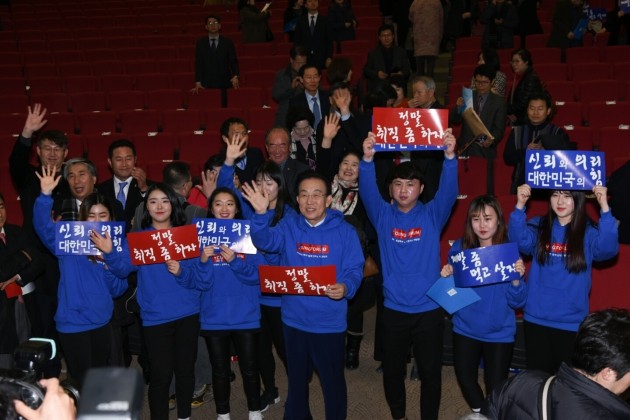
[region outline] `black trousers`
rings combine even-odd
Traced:
[[[524,322],[525,346],[526,347],[527,365],[527,370],[541,370],[551,374],[555,374],[559,368],[562,362],[570,363],[576,332],[557,329],[525,321]]]
[[[217,414],[226,414],[230,412],[230,381],[231,369],[230,360],[232,353],[230,344],[234,344],[239,360],[239,364],[249,411],[260,411],[260,381],[257,355],[259,335],[259,330],[224,330],[208,331],[204,330],[202,334],[206,341],[212,367],[212,383]]]
[[[144,338],[147,349],[150,371],[150,382],[148,395],[151,420],[167,420],[169,416],[169,387],[174,373],[176,382],[177,418],[186,418],[191,416],[191,403],[194,390],[194,366],[197,354],[197,339],[199,331],[199,322],[198,315],[197,314],[155,326],[143,327]]]
[[[375,283],[374,277],[367,278],[364,278],[354,297],[348,302],[347,319],[347,331],[359,335],[363,335],[363,318],[364,312],[373,306],[376,298]]]
[[[259,338],[258,355],[258,360],[260,375],[265,391],[274,392],[276,387],[275,382],[275,373],[276,365],[272,347],[275,347],[277,355],[281,359],[286,372],[287,368],[284,337],[283,332],[283,326],[281,318],[281,308],[263,305],[261,305],[261,330]]]
[[[92,330],[76,333],[58,333],[58,339],[62,348],[70,376],[75,382],[79,390],[82,385],[85,375],[90,368],[95,367],[107,367],[111,351],[111,326],[109,323],[104,326]]]
[[[485,396],[477,380],[479,363],[482,357],[484,362],[484,379],[486,394],[490,394],[496,385],[508,377],[510,363],[512,355],[513,343],[496,343],[479,341],[453,332],[453,338],[454,364],[456,376],[463,395],[472,409],[483,409],[485,402]]]
[[[383,315],[383,382],[385,394],[393,419],[406,418],[406,398],[405,383],[407,358],[410,345],[413,345],[413,354],[417,362],[419,378],[421,382],[420,411],[422,420],[438,420],[441,392],[441,379],[444,313],[442,309],[413,314],[396,311],[388,308],[384,308]]]

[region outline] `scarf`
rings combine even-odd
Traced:
[[[352,182],[352,183],[345,181],[339,179],[338,175],[335,175],[332,185],[332,197],[333,199],[330,208],[341,211],[345,215],[349,215],[353,213],[358,201],[358,181]]]

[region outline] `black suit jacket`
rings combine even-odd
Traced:
[[[246,165],[244,169],[240,169],[238,166],[238,160],[234,167],[235,172],[241,183],[250,182],[255,180],[255,174],[257,169],[264,163],[264,159],[263,155],[262,150],[256,147],[248,147],[246,153]]]
[[[333,54],[333,35],[332,26],[328,17],[319,13],[316,20],[315,29],[313,34],[311,34],[310,27],[310,18],[308,14],[300,17],[297,23],[294,34],[294,45],[304,45],[308,52],[307,62],[316,66],[321,69],[325,68],[325,63],[328,58],[332,58]]]
[[[373,50],[369,52],[367,60],[363,70],[363,74],[368,83],[368,90],[374,90],[387,80],[379,79],[378,72],[381,71],[388,73],[385,62],[384,55],[384,48],[380,45]],[[410,74],[410,63],[404,48],[397,46],[393,46],[392,49],[393,58],[391,71],[396,72],[402,71],[404,77],[406,81]]]
[[[132,179],[127,195],[126,203],[124,209],[125,220],[128,230],[131,226],[131,220],[133,219],[135,211],[139,204],[145,200],[141,193],[136,180]],[[118,202],[115,192],[114,181],[113,177],[98,185],[98,190],[102,195],[114,201]],[[147,180],[147,185],[150,186],[155,182]]]
[[[210,41],[208,36],[198,40],[196,44],[196,62],[195,66],[196,70],[196,82],[200,82],[203,87],[208,88],[228,88],[232,86],[230,79],[234,76],[240,76],[238,61],[235,48],[233,42],[229,39],[219,35],[218,44],[214,52],[210,46]]]
[[[289,109],[297,108],[301,108],[306,110],[310,112],[309,101],[306,95],[306,92],[303,91],[290,99],[289,104]],[[328,92],[323,90],[319,89],[319,102],[322,120],[323,121],[324,116],[328,115],[330,111],[330,103],[329,96]]]
[[[297,202],[296,200],[297,194],[297,186],[296,184],[298,176],[303,172],[309,170],[309,167],[305,164],[295,159],[288,158],[284,165],[282,169],[282,174],[284,178],[286,188],[292,203],[294,206]]]
[[[33,281],[43,272],[44,266],[39,254],[29,241],[27,236],[24,230],[18,226],[14,225],[5,224],[4,227],[6,239],[6,245],[0,241],[0,282],[4,282],[12,277],[16,274],[20,275],[21,279],[20,283],[24,285]],[[0,353],[5,354],[12,354],[18,344],[15,316],[15,299],[7,299],[4,291],[0,291]],[[7,272],[8,264],[6,262],[17,253],[21,253],[21,251],[26,251],[31,258],[30,263],[26,263],[26,267]],[[21,254],[19,260],[26,261]]]

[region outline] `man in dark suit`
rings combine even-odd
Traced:
[[[239,66],[235,47],[232,41],[225,37],[219,35],[221,25],[219,16],[214,15],[210,15],[206,17],[206,25],[205,27],[209,35],[198,40],[196,44],[196,62],[195,67],[196,71],[195,78],[196,82],[195,86],[191,91],[196,94],[200,89],[208,88],[215,89],[239,88]]]
[[[148,188],[153,182],[147,180],[145,171],[136,166],[137,158],[135,147],[131,141],[124,139],[120,139],[111,143],[108,150],[108,162],[113,172],[114,176],[100,184],[98,188],[99,192],[113,201],[118,201],[123,205],[127,227],[129,229],[137,206],[143,201]]]
[[[318,126],[320,121],[330,112],[330,105],[329,96],[327,92],[320,89],[321,74],[319,69],[315,66],[311,64],[306,64],[299,71],[299,76],[302,80],[304,91],[294,96],[289,102],[289,109],[296,108],[308,109],[314,115],[314,129]]]
[[[394,26],[390,24],[385,24],[378,28],[379,45],[373,50],[369,52],[367,60],[363,70],[363,74],[368,83],[368,90],[374,90],[384,83],[393,75],[401,75],[406,83],[410,73],[410,64],[406,52],[402,47],[395,45],[394,38]]]
[[[494,194],[494,162],[497,152],[497,145],[503,139],[506,117],[506,105],[503,98],[490,92],[492,82],[496,74],[496,70],[487,65],[481,65],[475,68],[474,75],[476,89],[473,93],[473,108],[493,138],[493,140],[484,135],[475,136],[467,122],[462,117],[463,98],[458,98],[456,105],[450,112],[450,124],[462,124],[462,130],[457,141],[459,154],[466,156],[477,156],[487,159],[487,194]]]
[[[278,104],[278,108],[276,114],[275,125],[286,125],[287,116],[290,99],[303,91],[303,83],[302,79],[299,75],[299,70],[307,63],[307,51],[304,46],[296,45],[292,45],[290,52],[290,61],[288,65],[276,73],[274,84],[272,88],[272,97]]]
[[[13,353],[19,342],[19,337],[25,334],[30,335],[31,331],[19,331],[27,326],[17,324],[15,314],[16,306],[25,304],[29,317],[35,320],[40,317],[37,302],[33,294],[25,294],[26,288],[34,289],[34,280],[42,273],[44,266],[38,252],[31,245],[24,230],[18,226],[6,223],[7,215],[4,198],[0,192],[0,368],[5,369],[13,368]],[[10,297],[14,291],[25,296],[17,297]]]
[[[295,29],[294,44],[299,45],[303,45],[307,48],[308,54],[308,63],[316,66],[320,69],[324,69],[329,65],[333,55],[333,35],[332,26],[328,18],[319,14],[318,7],[318,0],[306,0],[305,5],[307,9],[307,14],[299,18]]]
[[[247,122],[240,118],[232,117],[225,120],[220,127],[220,132],[222,140],[225,144],[222,154],[225,154],[225,148],[229,140],[234,140],[235,137],[245,138],[246,153],[243,157],[238,159],[235,163],[235,172],[241,183],[250,182],[255,180],[255,173],[258,168],[264,161],[262,150],[256,147],[248,147],[248,136],[250,131]]]
[[[299,174],[309,169],[307,165],[290,157],[289,154],[290,134],[286,128],[281,126],[275,126],[266,133],[265,144],[269,159],[278,165],[282,172],[287,190],[293,204],[296,204],[297,194],[297,190],[296,181]]]

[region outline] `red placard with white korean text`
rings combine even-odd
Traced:
[[[448,127],[448,110],[438,109],[394,108],[374,108],[372,130],[376,136],[375,151],[412,151],[435,150],[444,150],[443,139],[445,131]]]
[[[316,266],[267,266],[259,266],[260,287],[262,293],[283,294],[318,296],[324,296],[328,286],[332,285],[336,283],[336,268],[334,265]]]
[[[143,265],[161,263],[172,259],[177,260],[191,259],[199,256],[199,242],[196,226],[192,224],[174,228],[130,233],[127,236],[131,257],[132,264],[137,265]]]

